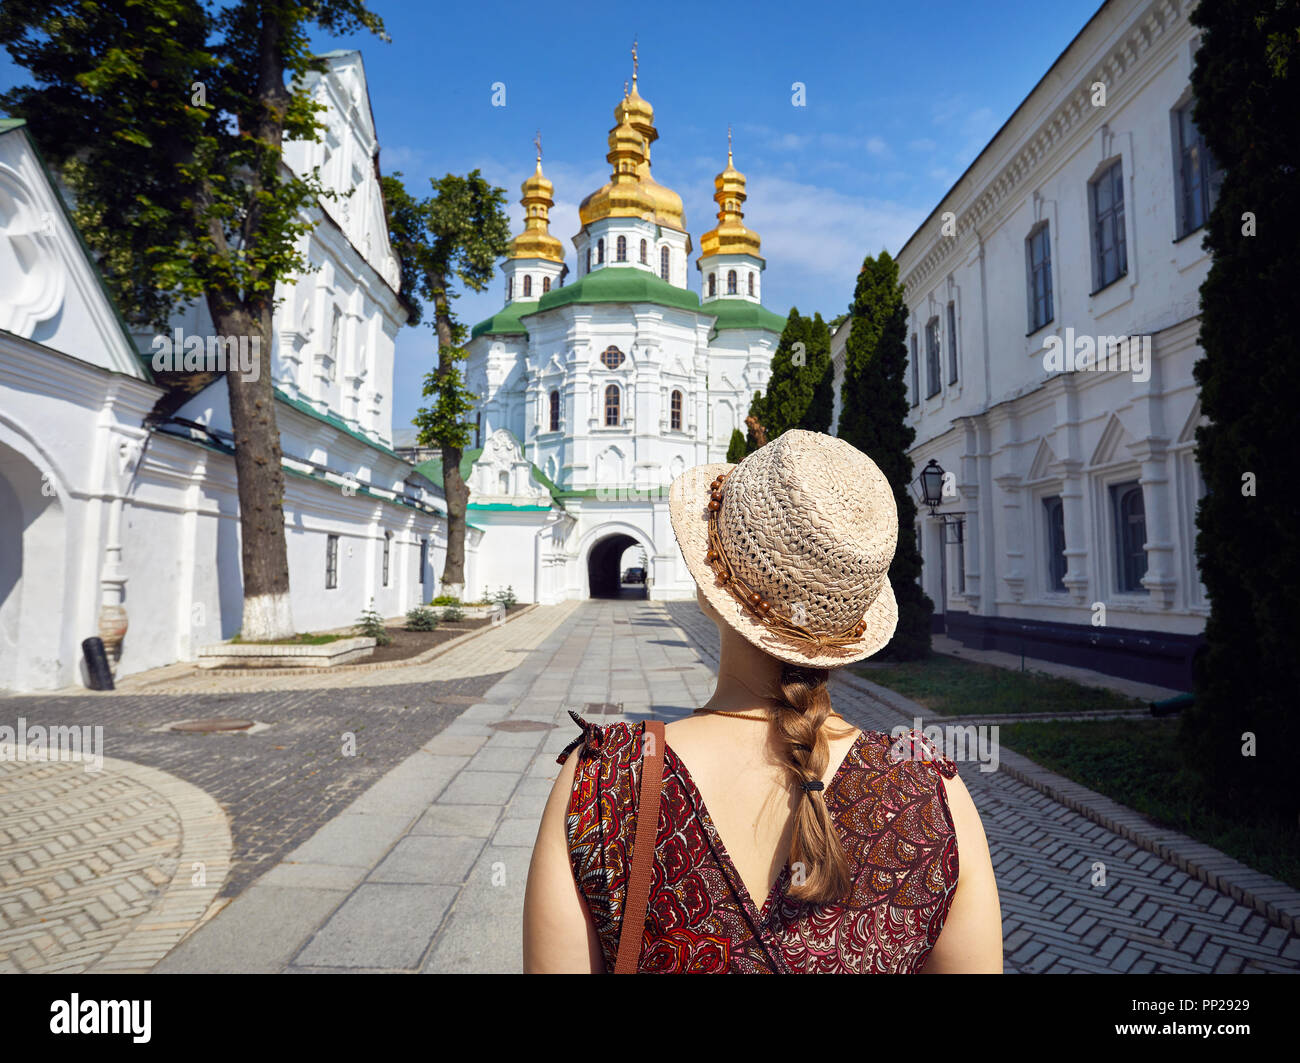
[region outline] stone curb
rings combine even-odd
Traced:
[[[1162,828],[1135,811],[1053,772],[1010,750],[1001,749],[998,768],[1063,805],[1119,835],[1235,901],[1251,907],[1272,924],[1294,934],[1300,926],[1300,893],[1284,882],[1258,872],[1214,848],[1178,832]],[[869,696],[892,711],[897,711],[909,724],[918,716],[926,723],[938,720],[981,724],[983,719],[937,715],[902,695],[842,669],[832,673],[833,679]],[[1102,717],[1063,715],[1058,719],[1088,719]],[[699,643],[678,626],[684,637],[699,649]],[[1149,714],[1139,711],[1134,716],[1146,718]]]

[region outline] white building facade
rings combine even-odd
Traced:
[[[1202,421],[1195,382],[1200,287],[1211,262],[1201,243],[1219,175],[1191,120],[1190,76],[1197,39],[1186,0],[1112,0],[1099,10],[897,256],[909,314],[909,385],[915,473],[934,461],[948,474],[939,520],[922,507],[916,529],[924,561],[923,584],[949,634],[974,647],[1009,650],[1184,689],[1209,608],[1195,558],[1195,513],[1203,488],[1194,455],[1195,429]],[[836,336],[841,369],[847,325]]]
[[[621,555],[644,551],[651,598],[690,597],[695,588],[670,531],[667,486],[687,467],[724,459],[733,429],[742,428],[753,392],[765,389],[784,318],[765,309],[760,300],[763,263],[758,236],[742,224],[746,180],[730,161],[716,179],[717,225],[701,238],[700,270],[703,299],[687,286],[692,245],[679,196],[652,179],[649,147],[658,136],[651,106],[640,96],[636,77],[618,106],[609,139],[610,180],[580,204],[581,231],[573,238],[577,267],[569,284],[561,243],[547,230],[554,189],[540,167],[523,185],[525,229],[513,242],[504,269],[504,307],[471,330],[466,383],[479,396],[477,448],[466,457],[470,517],[484,528],[482,563],[470,581],[469,594],[510,584],[519,599],[546,602],[618,592]],[[438,461],[419,467],[440,484]]]
[[[234,636],[242,621],[242,576],[237,493],[226,385],[220,378],[165,419],[151,416],[165,391],[152,380],[152,335],[130,332],[115,309],[23,122],[0,122],[0,690],[49,690],[86,683],[80,642],[98,634],[115,653],[118,676],[196,656],[198,647]],[[318,269],[289,280],[273,321],[273,367],[286,480],[284,504],[293,616],[300,632],[349,626],[368,605],[391,617],[433,596],[445,549],[445,508],[440,490],[391,450],[395,334],[407,321],[397,291],[399,268],[388,239],[376,160],[377,144],[359,52],[327,55],[328,67],[308,88],[327,107],[325,143],[286,145],[286,164],[297,171],[320,164],[326,184],[347,196],[313,205],[301,250]],[[196,305],[171,323],[188,336],[213,336],[205,305]],[[474,565],[483,529],[472,526],[467,541],[468,562]]]

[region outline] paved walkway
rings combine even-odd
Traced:
[[[72,692],[0,698],[0,723],[13,729],[102,728],[103,766],[89,773],[80,765],[0,746],[0,971],[148,970],[205,917],[210,917],[442,729],[573,611],[572,603],[518,614],[501,627],[483,629],[430,662],[335,676],[287,676],[203,674],[196,683],[172,668],[148,674],[147,695],[127,686],[113,693]],[[217,735],[171,731],[179,721],[235,715],[257,721],[251,730]]]
[[[566,709],[595,714],[608,703],[617,711],[603,719],[675,718],[704,703],[712,689],[717,632],[693,603],[584,602],[480,699],[181,944],[155,969],[161,971],[313,971],[516,972],[522,969],[521,911],[528,866],[544,802],[558,770],[554,757],[576,733]],[[1300,940],[1252,910],[1004,770],[985,772],[970,763],[958,766],[983,819],[998,876],[1008,971],[1186,972],[1295,971],[1300,967]],[[875,699],[864,685],[837,679],[832,692],[837,709],[860,727],[887,730],[924,713]]]

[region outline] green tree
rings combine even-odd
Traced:
[[[311,209],[326,192],[317,173],[291,175],[282,161],[284,140],[318,140],[322,129],[302,78],[326,65],[309,50],[312,28],[340,36],[365,29],[386,38],[381,20],[358,0],[298,4],[255,0],[208,7],[194,0],[102,0],[12,0],[0,8],[0,42],[34,82],[0,94],[0,106],[27,120],[33,136],[75,197],[74,216],[123,315],[131,322],[165,329],[172,313],[202,297],[218,335],[227,341],[244,337],[259,358],[256,379],[227,372],[241,524],[244,639],[267,640],[293,635],[283,509],[284,479],[272,376],[272,320],[278,281],[307,267],[300,252]],[[151,416],[165,418],[216,375],[159,374],[166,393]]]
[[[816,384],[814,370],[809,363],[810,330],[812,322],[801,316],[796,308],[792,308],[771,361],[771,372],[761,404],[762,414],[757,414],[766,431],[769,442],[790,428],[799,427],[811,401]]]
[[[420,300],[431,302],[434,316],[430,322],[438,340],[438,364],[424,380],[423,395],[433,403],[419,410],[413,422],[419,429],[419,445],[440,447],[444,490],[448,516],[448,544],[441,582],[443,590],[459,597],[464,584],[466,513],[469,491],[460,471],[462,454],[470,439],[471,425],[465,418],[473,405],[473,397],[465,387],[460,364],[465,358],[466,327],[455,318],[451,304],[460,294],[453,286],[456,282],[474,291],[483,291],[492,279],[495,262],[508,252],[509,224],[504,209],[506,190],[490,185],[476,168],[465,176],[450,174],[431,181],[432,195],[420,201],[411,196],[397,174],[382,178],[391,238],[402,263],[404,288],[416,308],[416,323],[424,316]]]
[[[1300,147],[1295,136],[1295,115],[1300,112],[1300,5],[1269,0],[1202,0],[1189,18],[1203,31],[1191,78],[1195,98],[1194,121],[1224,176],[1203,240],[1214,259],[1201,289],[1200,345],[1204,353],[1193,369],[1207,425],[1196,430],[1196,456],[1207,492],[1198,505],[1196,554],[1211,607],[1205,630],[1206,644],[1194,670],[1195,702],[1181,717],[1180,740],[1187,765],[1199,776],[1209,802],[1224,811],[1273,810],[1293,829],[1298,815],[1295,791],[1285,784],[1300,737],[1300,718],[1293,705],[1300,680],[1296,603],[1300,588],[1300,533],[1287,492],[1294,474],[1294,426],[1279,405],[1300,391],[1300,359],[1296,358],[1290,309],[1300,235]],[[1246,732],[1258,743],[1254,755],[1242,755]]]
[[[799,427],[807,430],[825,433],[830,431],[834,406],[834,381],[831,357],[831,330],[822,319],[820,313],[815,313],[814,318],[808,324],[807,368],[814,382],[810,400],[800,420]]]
[[[898,603],[899,619],[895,635],[883,652],[897,659],[917,659],[929,655],[932,602],[918,584],[922,564],[913,533],[917,510],[911,491],[912,462],[908,452],[916,433],[906,422],[908,407],[905,377],[907,363],[906,336],[907,311],[895,261],[883,250],[877,258],[867,257],[859,274],[851,310],[853,319],[847,343],[838,435],[874,460],[893,488],[900,524],[896,550],[888,575]]]
[[[734,464],[739,463],[748,453],[745,436],[737,429],[733,429],[726,456],[726,462]]]

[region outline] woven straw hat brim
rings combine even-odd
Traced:
[[[817,652],[797,641],[779,635],[747,609],[726,586],[718,582],[715,572],[705,559],[708,551],[708,504],[711,483],[717,476],[736,468],[733,463],[712,463],[688,469],[670,484],[669,505],[671,525],[688,568],[705,597],[727,623],[751,643],[782,661],[807,667],[834,668],[867,658],[884,647],[894,635],[898,617],[896,600],[887,576],[875,601],[865,615],[866,629],[861,639],[852,644]]]

